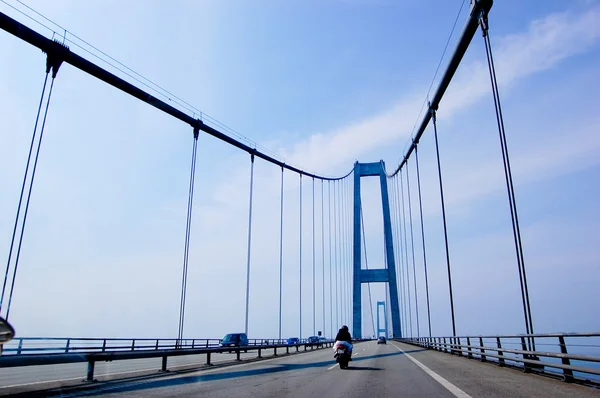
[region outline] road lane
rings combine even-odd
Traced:
[[[2,393],[2,389],[11,386],[62,380],[73,381],[80,381],[86,377],[87,369],[87,363],[73,363],[69,364],[63,364],[6,368],[0,368],[0,394]],[[143,359],[137,359],[107,362],[96,362],[94,375],[96,379],[106,380],[108,376],[120,376],[132,373],[138,373],[157,372],[161,367],[162,358],[147,358]],[[174,370],[189,367],[203,367],[206,363],[206,353],[201,355],[175,356],[168,358],[168,370]],[[234,362],[236,358],[236,353],[226,353],[220,354],[212,353],[210,363],[219,364]],[[247,353],[242,352],[240,356],[242,360],[253,359],[257,357],[257,351],[251,351]],[[262,356],[267,357],[272,356],[273,349],[262,350]],[[285,348],[279,348],[277,353],[281,354],[286,352]],[[292,347],[289,352],[295,354],[296,350]]]
[[[332,349],[320,350],[299,355],[282,356],[265,360],[206,370],[193,370],[149,377],[137,377],[126,380],[95,383],[91,388],[65,388],[58,390],[41,392],[38,396],[56,396],[71,397],[93,395],[113,397],[125,396],[130,397],[245,397],[249,396],[264,397],[396,397],[400,396],[455,397],[530,397],[534,396],[555,397],[573,396],[584,397],[600,397],[600,390],[564,383],[551,379],[445,354],[391,341],[386,345],[378,345],[374,342],[366,342],[355,345],[353,358],[347,370],[341,370],[335,363]]]
[[[356,344],[353,359],[347,370],[341,370],[335,363],[332,350],[328,349],[296,356],[291,356],[209,371],[202,371],[181,375],[164,377],[157,379],[108,384],[94,391],[94,395],[98,394],[110,396],[157,397],[169,396],[188,397],[202,396],[207,397],[244,397],[251,396],[284,397],[344,397],[417,395],[452,397],[451,393],[408,360],[394,347],[387,345],[378,345],[372,342]],[[87,395],[90,391],[74,393],[74,396]],[[60,394],[69,396],[68,392],[64,390]]]

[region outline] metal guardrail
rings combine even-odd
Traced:
[[[222,339],[182,339],[184,340],[153,338],[77,338],[33,337],[23,337],[12,340],[4,345],[1,350],[1,355],[24,355],[70,353],[88,353],[109,352],[151,350],[180,349],[209,348],[219,347]],[[269,345],[286,345],[287,339],[248,339],[248,346]],[[308,343],[307,339],[301,339],[298,344]]]
[[[399,341],[472,359],[478,359],[483,362],[492,362],[502,366],[509,366],[519,368],[524,371],[542,373],[558,377],[567,382],[580,382],[600,385],[600,333],[552,333],[547,334],[492,336],[468,336],[400,338]]]
[[[162,358],[161,371],[167,371],[167,365],[168,357],[190,355],[206,355],[206,365],[211,365],[211,354],[218,353],[236,353],[236,361],[241,361],[241,352],[257,351],[257,358],[262,358],[263,350],[273,350],[273,355],[277,356],[278,349],[285,349],[287,355],[294,346],[297,353],[303,347],[305,351],[333,346],[333,341],[325,341],[318,343],[310,343],[304,342],[291,345],[283,344],[278,340],[257,339],[249,340],[249,346],[227,347],[210,346],[211,342],[219,342],[219,339],[198,339],[188,340],[189,343],[183,344],[183,339],[176,349],[177,339],[67,339],[21,338],[19,344],[23,346],[23,341],[48,340],[68,341],[61,349],[61,352],[49,353],[24,353],[0,356],[0,368],[7,367],[14,367],[87,362],[88,366],[86,381],[94,381],[94,370],[96,362],[148,358]],[[107,349],[98,351],[96,346],[92,352],[88,346],[88,351],[82,352],[74,352],[74,348],[82,351],[83,347],[76,347],[69,343],[73,341],[91,341],[95,342],[102,341],[105,347],[104,341],[132,341],[132,345],[126,350],[117,350],[111,351]],[[151,345],[141,346],[136,346],[134,342],[150,340],[156,342],[151,348],[141,349]],[[173,341],[173,348],[156,348],[156,344],[160,345],[161,341]],[[192,348],[190,347],[197,342],[203,342],[205,347]],[[267,342],[270,344],[259,344],[260,341]],[[38,351],[43,351],[41,346]]]

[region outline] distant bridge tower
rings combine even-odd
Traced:
[[[388,193],[387,180],[384,161],[372,163],[355,163],[354,172],[354,196],[353,227],[354,231],[353,238],[353,327],[352,334],[357,337],[362,337],[362,300],[361,289],[362,283],[382,282],[388,283],[390,295],[392,322],[392,337],[401,337],[401,332],[398,295],[392,234]],[[384,236],[388,268],[361,270],[361,208],[360,183],[361,177],[379,176],[380,180],[383,216]]]
[[[380,336],[382,332],[384,337],[388,338],[388,327],[387,310],[385,301],[378,301],[377,304],[377,324],[376,337],[380,337]],[[380,317],[380,313],[379,306],[383,307],[384,328],[381,328]]]

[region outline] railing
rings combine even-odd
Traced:
[[[22,355],[45,354],[114,352],[125,351],[154,350],[179,349],[210,348],[219,347],[222,339],[185,339],[181,340],[173,339],[147,338],[58,338],[36,337],[24,337],[12,340],[4,345],[2,349],[2,355]],[[248,339],[248,346],[286,345],[287,339]],[[301,339],[298,344],[308,343],[307,339]]]
[[[397,340],[407,343],[472,359],[477,359],[483,362],[492,362],[502,366],[510,366],[519,368],[524,371],[542,373],[558,377],[567,382],[578,382],[591,383],[596,385],[600,384],[600,333],[555,333],[548,334],[493,336],[422,337],[418,338],[402,338]]]
[[[285,349],[287,355],[293,348],[298,353],[302,347],[304,351],[333,346],[333,341],[322,341],[318,343],[309,343],[304,340],[296,344],[282,344],[283,340],[273,339],[255,339],[249,340],[249,345],[237,347],[218,347],[219,339],[193,339],[176,341],[178,339],[139,339],[49,338],[19,338],[15,340],[17,347],[8,347],[3,350],[13,354],[0,356],[0,368],[86,362],[88,362],[87,381],[94,381],[94,370],[96,362],[148,358],[162,358],[161,371],[166,371],[168,357],[190,355],[206,355],[206,365],[212,365],[211,354],[218,353],[236,353],[236,361],[241,361],[241,353],[257,351],[257,358],[262,358],[262,353],[266,350],[273,350],[273,355],[278,356],[278,349]],[[24,347],[25,343],[37,342],[56,342],[57,346],[46,346]]]

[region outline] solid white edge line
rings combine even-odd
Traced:
[[[395,344],[391,344],[402,353],[430,376],[434,379],[449,391],[455,396],[461,398],[472,398],[471,396],[441,376],[436,373],[420,362],[407,353]]]

